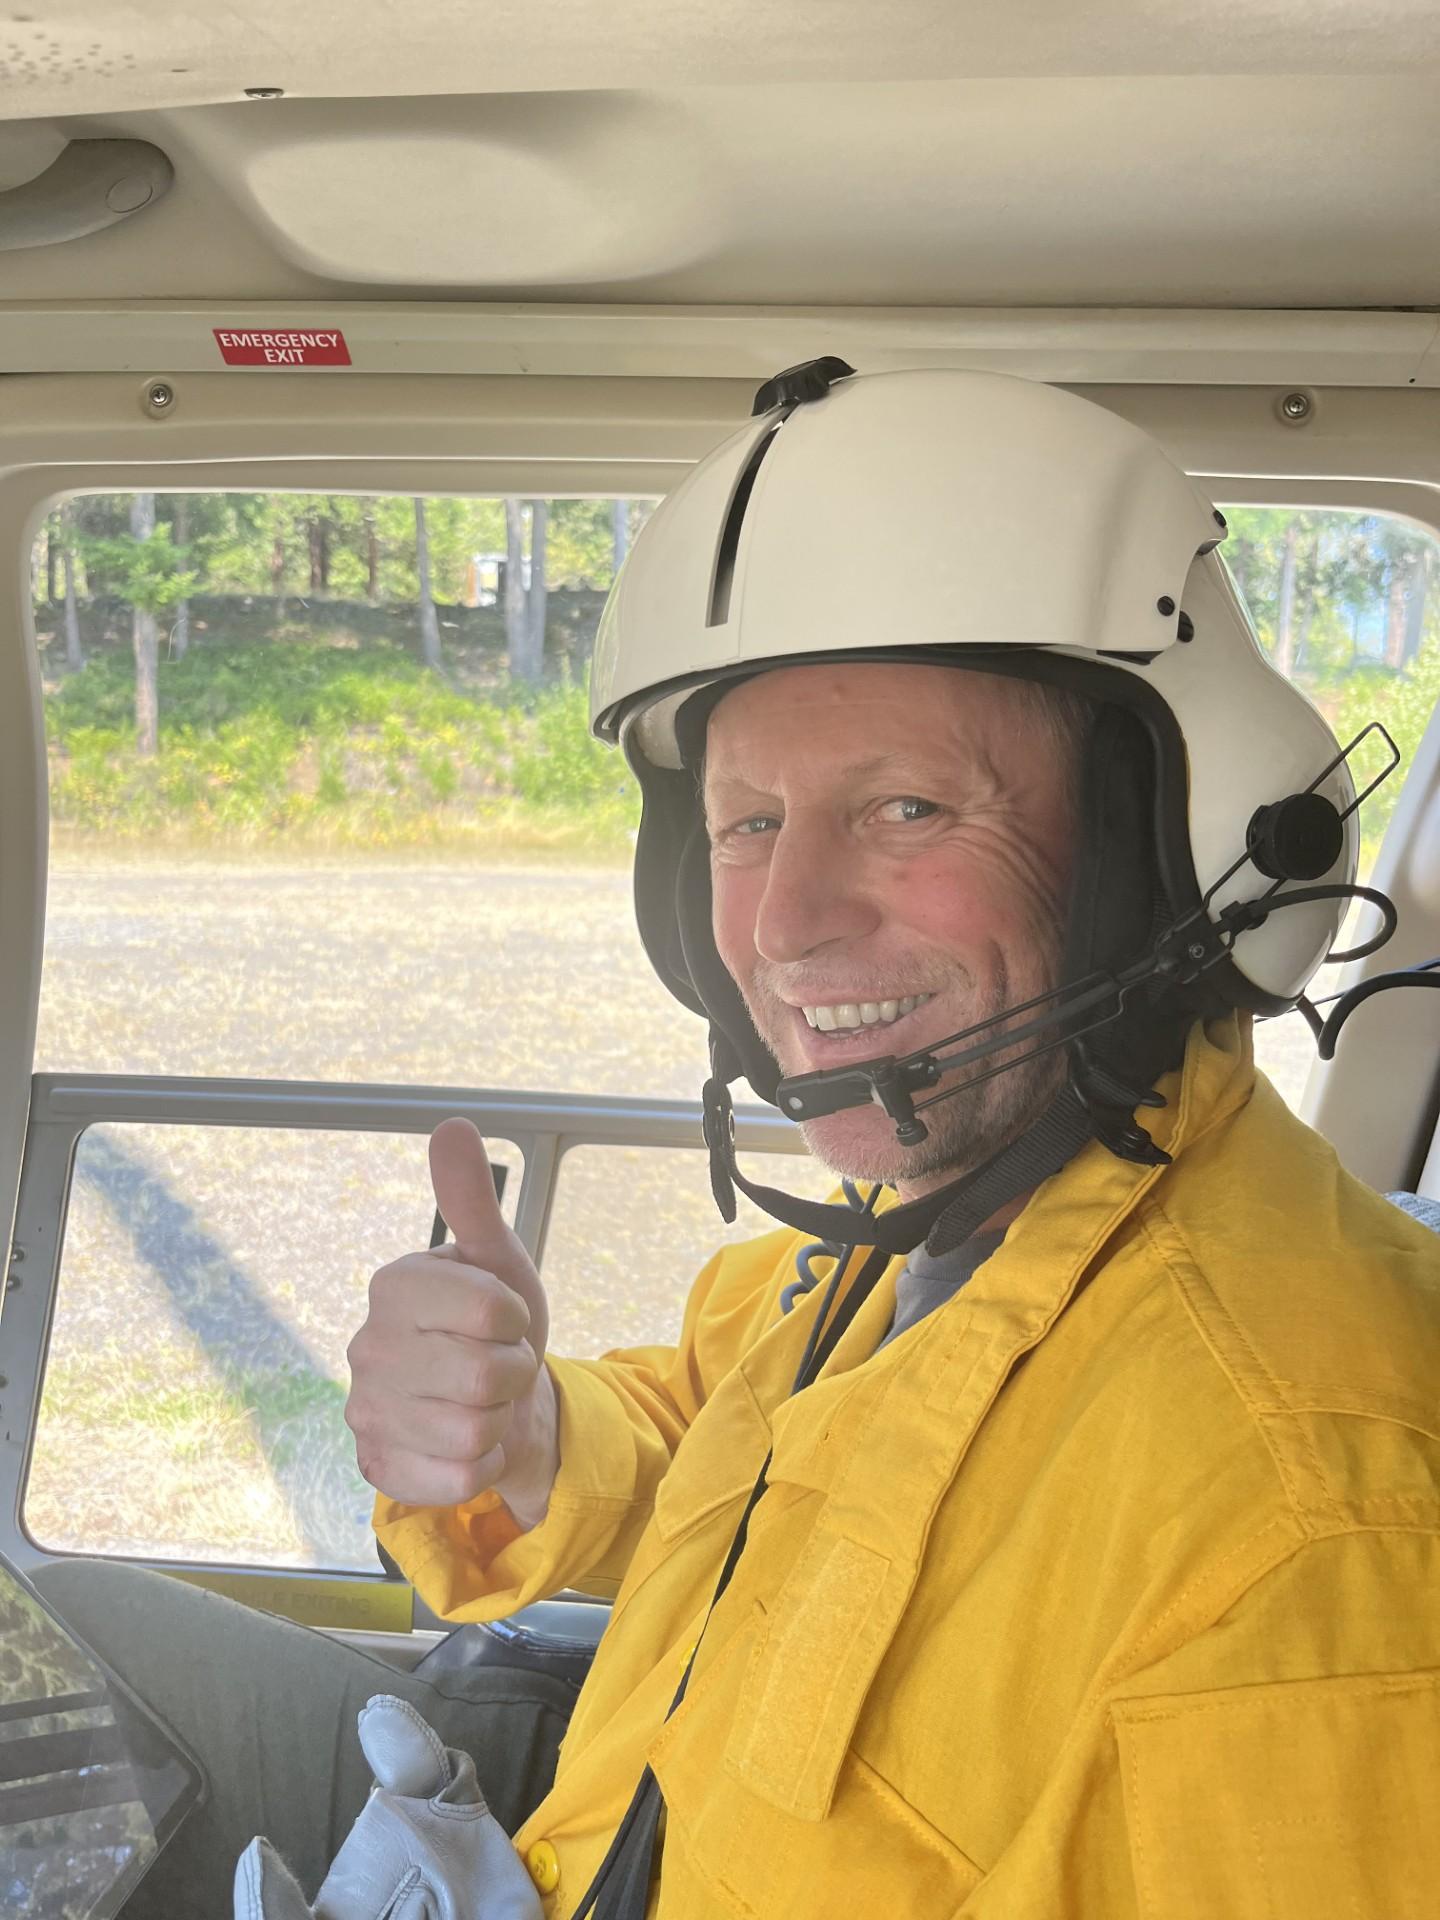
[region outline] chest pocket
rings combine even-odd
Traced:
[[[670,1811],[661,1871],[662,1908],[709,1913],[716,1902],[743,1920],[786,1914],[848,1911],[862,1915],[895,1913],[898,1889],[908,1916],[950,1920],[982,1878],[981,1869],[933,1826],[851,1747],[852,1724],[885,1641],[882,1557],[832,1534],[811,1565],[829,1575],[831,1599],[814,1598],[788,1614],[782,1630],[757,1603],[651,1751]]]

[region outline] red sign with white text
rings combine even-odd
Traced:
[[[331,329],[217,329],[212,330],[226,364],[245,366],[349,366],[351,361],[343,332]]]

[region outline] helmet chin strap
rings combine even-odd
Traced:
[[[1059,1171],[1096,1133],[1096,1116],[1070,1079],[1044,1112],[1019,1135],[979,1165],[935,1192],[864,1219],[863,1242],[895,1256],[909,1253],[924,1240],[937,1255],[965,1242],[993,1213]],[[740,1074],[740,1063],[727,1038],[711,1028],[712,1075],[703,1092],[703,1134],[709,1149],[712,1192],[727,1224],[735,1219],[737,1190],[777,1220],[823,1240],[856,1242],[857,1214],[852,1208],[811,1201],[750,1180],[740,1170],[736,1160],[733,1110],[728,1081]],[[1168,1159],[1136,1128],[1156,1163]]]

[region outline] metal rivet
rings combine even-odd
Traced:
[[[1157,609],[1162,616],[1168,617],[1174,614],[1176,607],[1176,603],[1169,595],[1159,597],[1157,604]]]
[[[1205,957],[1206,949],[1202,942],[1193,942],[1187,948],[1187,953],[1190,958],[1197,961]]]
[[[176,397],[173,387],[162,381],[154,381],[147,387],[145,397],[147,407],[154,413],[165,413],[173,407]]]
[[[1283,418],[1291,422],[1301,422],[1308,418],[1312,410],[1312,401],[1309,395],[1300,391],[1294,391],[1285,395],[1281,401],[1279,410]]]
[[[262,100],[278,99],[284,96],[284,88],[276,86],[245,87],[244,93],[247,98]]]

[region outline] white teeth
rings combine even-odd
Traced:
[[[801,1008],[807,1022],[814,1029],[825,1032],[856,1029],[877,1024],[887,1024],[910,1013],[934,996],[921,994],[877,1002],[843,1003]]]

